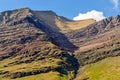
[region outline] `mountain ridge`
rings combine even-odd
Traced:
[[[58,16],[55,12],[51,11],[36,11],[38,10],[33,11],[28,8],[21,8],[23,9],[19,9],[13,10],[13,14],[14,12],[18,12],[18,13],[23,11],[24,13],[19,17],[24,17],[26,16],[24,15],[29,16],[33,14],[37,16],[39,18],[44,21],[46,21],[46,25],[47,24],[53,27],[57,27],[58,28],[62,30],[62,28],[68,27],[70,27],[65,23],[70,22],[80,22],[78,21],[76,21],[70,20],[64,17],[60,16]],[[5,17],[5,12],[7,16],[8,15],[9,16],[12,10],[8,10],[10,11],[5,11],[0,14],[4,14],[3,16]],[[96,22],[94,20],[89,23],[82,26],[86,26],[93,23],[94,22]],[[61,26],[59,25],[65,26],[61,28],[60,28]],[[17,14],[16,14],[12,16],[17,16]],[[7,21],[5,20],[4,20],[2,21]],[[63,22],[64,24],[65,25],[62,24]],[[56,23],[59,22],[58,24]],[[79,20],[81,21],[83,20]],[[78,27],[77,25],[76,27]],[[67,29],[69,28],[65,28]]]

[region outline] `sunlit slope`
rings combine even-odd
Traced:
[[[91,24],[95,22],[95,20],[91,19],[88,19],[84,20],[76,21],[66,22],[67,27],[68,25],[71,30],[75,30],[80,29],[86,27]]]
[[[59,27],[59,29],[63,32],[67,32],[80,29],[88,26],[89,25],[95,23],[93,22],[97,22],[95,20],[91,19],[82,20],[76,21],[69,20],[62,18],[58,17],[60,18],[56,18],[55,21],[55,25],[56,23],[57,27]]]
[[[107,58],[101,61],[91,64],[89,64],[81,68],[80,67],[79,73],[76,79],[74,80],[119,80],[120,78],[120,57],[109,57],[111,58]]]
[[[28,80],[26,79],[35,80],[47,80],[45,79],[52,80],[67,80],[68,79],[66,75],[61,74],[57,72],[48,72],[50,73],[45,73],[33,76],[28,76],[23,78],[19,78],[15,80]]]

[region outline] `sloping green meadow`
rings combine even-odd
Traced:
[[[120,57],[109,57],[111,58],[107,58],[101,61],[95,63],[89,64],[81,68],[80,67],[79,73],[76,79],[77,80],[120,80]]]

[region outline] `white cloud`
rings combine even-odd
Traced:
[[[112,1],[114,4],[114,9],[117,10],[119,9],[118,5],[119,7],[119,0],[112,0]]]
[[[103,14],[104,13],[99,11],[93,10],[91,11],[86,12],[88,13],[81,13],[77,16],[72,19],[74,20],[78,20],[91,19],[91,18],[97,21],[99,21],[105,18]]]

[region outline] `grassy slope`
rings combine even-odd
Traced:
[[[20,54],[22,55],[17,54],[17,56],[12,56],[8,58],[4,59],[0,61],[0,80],[11,80],[9,79],[16,80],[26,80],[27,78],[31,78],[31,80],[42,79],[40,80],[45,80],[47,75],[49,77],[51,78],[48,80],[67,80],[73,78],[75,74],[75,70],[77,66],[75,66],[76,62],[74,65],[73,61],[74,63],[76,59],[74,60],[73,56],[70,56],[68,53],[61,50],[57,47],[54,45],[50,43],[41,43],[43,44],[36,43],[40,45],[39,46],[34,43],[35,44],[31,44],[23,48],[20,52],[21,52],[25,54]],[[23,51],[28,51],[27,53],[24,53],[25,52]],[[30,46],[29,48],[27,47]],[[44,47],[39,47],[42,46]]]
[[[55,23],[59,28],[61,30],[64,32],[64,31],[67,32],[74,30],[80,29],[88,26],[89,25],[94,23],[96,21],[92,19],[81,20],[79,21],[69,21],[56,19],[55,22]]]
[[[47,80],[45,79],[54,80],[67,80],[67,76],[59,73],[57,72],[48,72],[50,73],[45,73],[33,76],[23,77],[25,78],[19,78],[15,80],[28,80],[26,79],[35,80]]]
[[[60,59],[56,59],[52,58],[51,59],[49,58],[45,60],[47,61],[43,60],[38,61],[34,62],[36,61],[29,63],[25,64],[27,63],[13,65],[9,65],[7,64],[12,63],[16,61],[14,58],[8,58],[10,59],[6,59],[2,61],[0,61],[0,71],[4,71],[2,72],[9,71],[10,73],[9,72],[10,76],[9,78],[9,76],[7,76],[3,78],[3,76],[8,75],[6,74],[4,74],[0,75],[0,80],[10,80],[11,75],[12,77],[13,73],[18,72],[31,72],[35,70],[40,70],[42,68],[52,66],[52,67],[56,67],[59,65],[56,63],[60,61]],[[62,74],[56,71],[57,72],[48,72],[36,75],[19,78],[15,79],[12,80],[25,80],[30,78],[32,80],[39,80],[37,79],[45,80],[47,75],[48,78],[49,77],[50,80],[62,80],[60,79],[64,80],[68,80],[66,79],[67,77],[67,75],[63,74],[62,76]],[[7,65],[9,67],[4,67]],[[59,75],[61,74],[61,76]]]
[[[109,57],[111,58],[107,58],[101,61],[91,64],[89,64],[81,68],[77,78],[75,79],[78,80],[119,80],[120,78],[120,57]]]
[[[11,79],[13,80],[28,80],[26,79],[35,80],[46,80],[46,78],[47,76],[47,79],[52,80],[67,80],[67,76],[63,74],[61,74],[57,72],[50,72],[46,73],[36,75],[30,76],[29,76],[21,78]],[[4,78],[3,79],[0,75],[0,80],[10,80],[10,79]]]
[[[70,22],[66,22],[66,25],[70,27],[71,30],[77,30],[88,26],[89,25],[94,23],[96,21],[92,19],[87,19],[85,20],[76,21]]]

